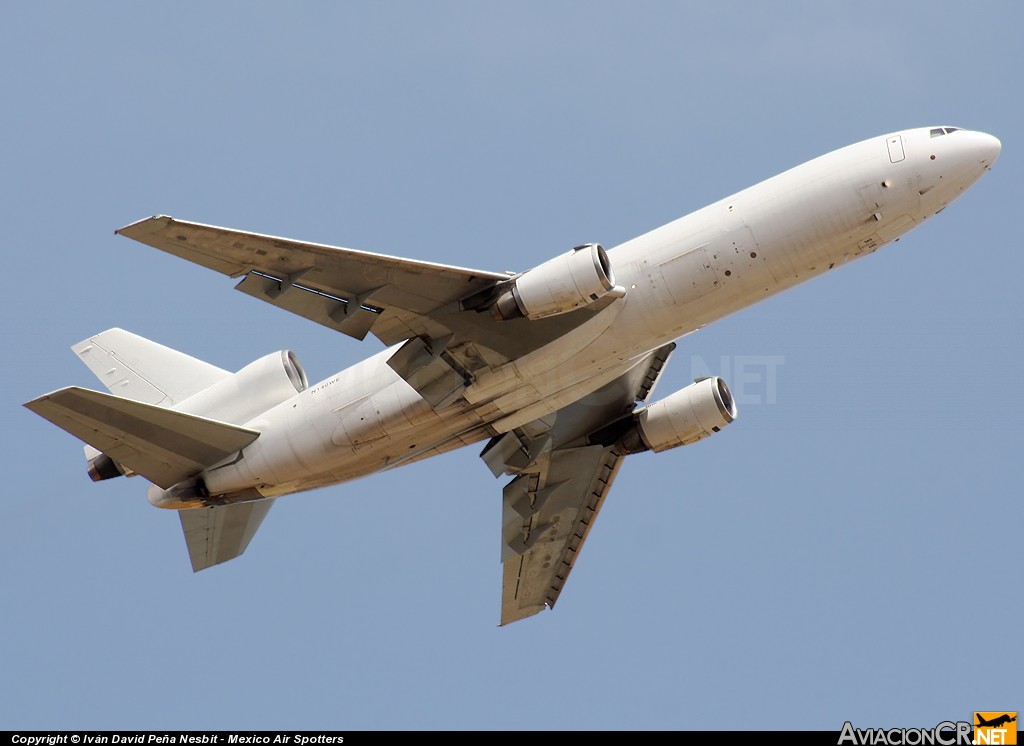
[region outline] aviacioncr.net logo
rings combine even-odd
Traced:
[[[1017,744],[1017,712],[974,712],[974,719],[975,731],[973,743],[981,745],[997,744],[1001,746]]]
[[[929,729],[923,728],[892,728],[888,729],[876,728],[860,729],[853,726],[848,720],[843,726],[838,742],[838,746],[850,745],[855,746],[971,746],[973,724],[963,721],[957,722],[944,721]]]

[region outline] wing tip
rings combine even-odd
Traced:
[[[498,626],[503,627],[513,623],[533,616],[549,608],[550,604],[542,604],[538,605],[534,605],[518,607],[513,609],[502,609],[501,621]]]
[[[157,231],[167,226],[174,218],[163,214],[158,214],[141,219],[117,229],[114,231],[115,235],[123,235],[130,238],[139,235],[146,235]]]
[[[50,401],[71,390],[80,388],[81,387],[68,386],[40,395],[29,401],[21,405],[44,417],[40,409],[45,407]]]

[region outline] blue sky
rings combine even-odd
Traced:
[[[929,726],[979,710],[1022,709],[1021,636],[1022,257],[1020,231],[1022,7],[1018,2],[936,3],[304,3],[39,3],[0,10],[0,131],[6,266],[2,430],[6,480],[0,553],[0,728],[811,728]],[[525,269],[585,240],[612,246],[824,152],[887,131],[948,123],[995,133],[1005,145],[998,166],[947,212],[877,254],[722,321],[683,341],[658,389],[663,396],[710,368],[743,380],[740,419],[718,436],[690,448],[629,458],[555,611],[498,629],[500,486],[470,448],[390,473],[279,501],[243,559],[193,576],[175,515],[150,507],[141,479],[89,483],[79,442],[19,406],[41,393],[71,384],[100,387],[68,346],[116,325],[233,370],[273,350],[291,348],[317,380],[378,350],[237,294],[228,279],[114,235],[113,229],[152,213],[482,269]]]

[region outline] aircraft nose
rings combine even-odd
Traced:
[[[999,157],[1001,150],[1001,143],[999,139],[986,133],[980,132],[973,132],[974,138],[973,149],[980,163],[987,168],[991,168]]]

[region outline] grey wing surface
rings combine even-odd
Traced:
[[[435,340],[449,338],[480,343],[507,360],[537,348],[581,324],[608,304],[611,299],[559,316],[536,320],[495,321],[489,313],[464,307],[463,300],[483,297],[511,278],[510,274],[462,268],[188,222],[161,215],[147,218],[115,231],[119,234],[232,277],[242,277],[235,289],[360,340],[370,333],[389,345],[416,337]]]
[[[590,446],[560,450],[552,455],[546,472],[518,476],[503,490],[502,581],[501,620],[502,625],[536,614],[546,607],[553,608],[572,569],[622,462],[622,455],[611,447]]]
[[[29,401],[25,406],[146,479],[166,489],[252,443],[260,435],[257,431],[103,393],[77,387],[67,387]]]
[[[588,437],[624,418],[650,394],[675,345],[671,344],[661,348],[607,386],[557,412],[546,433],[537,434],[537,428],[514,431],[491,441],[482,456],[493,472],[518,474],[503,489],[501,556],[503,567],[501,625],[532,616],[547,607],[553,608],[575,563],[626,455],[615,443],[604,444]]]
[[[242,555],[275,501],[271,499],[205,508],[187,509],[178,512],[194,573]]]

